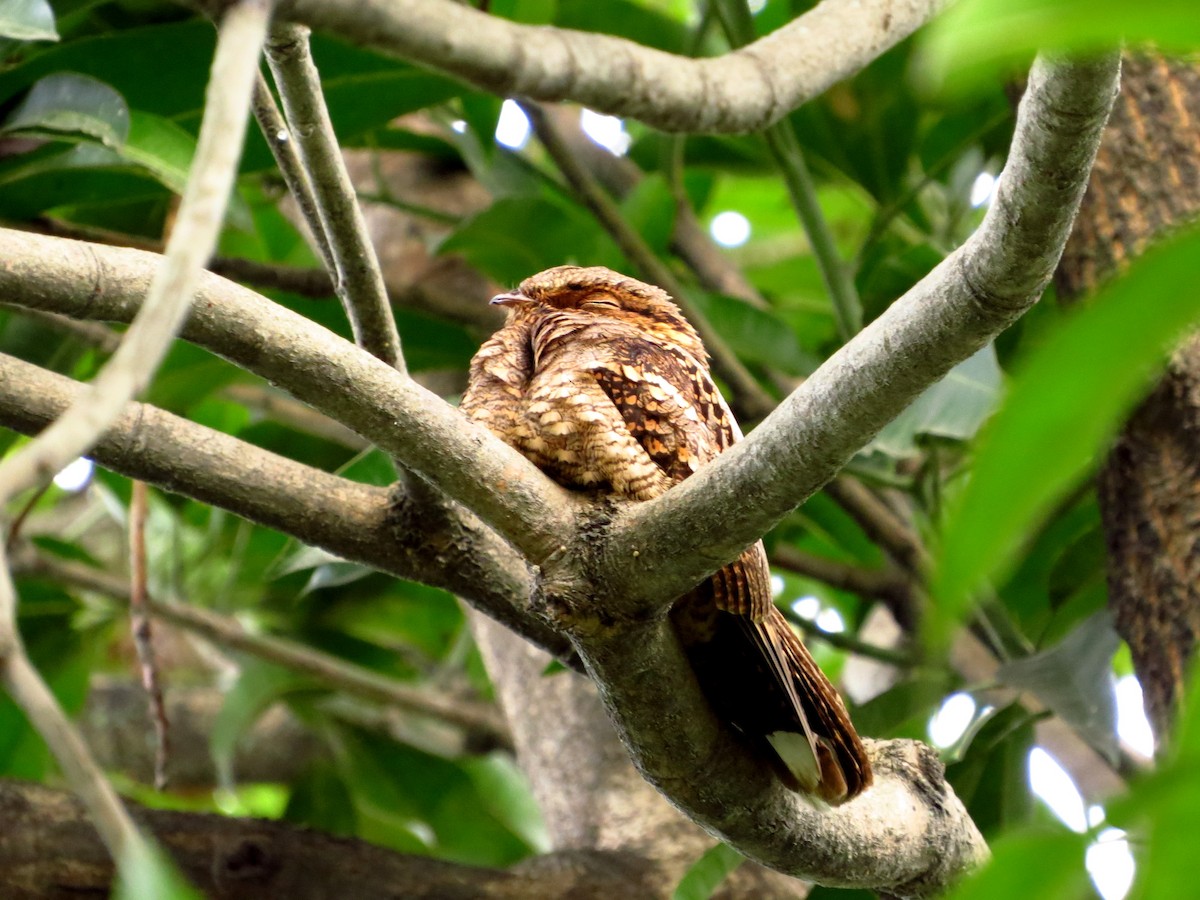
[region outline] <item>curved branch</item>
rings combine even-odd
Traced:
[[[666,131],[739,132],[759,130],[859,70],[933,17],[949,0],[828,0],[775,32],[738,51],[714,58],[693,59],[648,48],[620,38],[553,27],[516,24],[448,0],[285,0],[279,4],[279,15],[445,72],[496,94],[548,101],[570,99],[606,113],[633,117]]]
[[[1033,68],[997,197],[976,234],[874,322],[827,361],[747,438],[694,476],[656,500],[623,508],[611,529],[605,568],[613,598],[621,598],[631,615],[647,603],[661,606],[731,559],[824,484],[898,412],[927,387],[998,334],[1035,303],[1051,277],[1074,218],[1117,86],[1119,66],[1115,53],[1093,61],[1067,64],[1039,59]]]

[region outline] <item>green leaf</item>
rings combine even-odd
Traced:
[[[335,756],[343,778],[352,791],[360,823],[360,837],[410,852],[419,852],[474,865],[509,865],[532,849],[493,814],[478,792],[477,783],[459,764],[352,728],[331,729]]]
[[[1190,690],[1184,692],[1176,724],[1175,745],[1165,757],[1165,763],[1159,771],[1138,783],[1132,793],[1114,802],[1110,807],[1111,818],[1125,827],[1135,828],[1144,845],[1138,861],[1139,873],[1136,896],[1153,900],[1193,896],[1195,892],[1195,836],[1200,826],[1200,665],[1193,661],[1189,683]]]
[[[1032,692],[1114,763],[1117,759],[1115,698],[1111,680],[1112,660],[1119,643],[1109,611],[1102,610],[1084,621],[1061,642],[1051,649],[1003,664],[997,672],[999,681],[1013,688]]]
[[[810,374],[819,364],[819,360],[802,349],[793,329],[772,311],[755,308],[744,301],[722,295],[697,292],[693,295],[699,307],[715,330],[723,336],[731,348],[742,359],[774,367],[788,375],[799,376]]]
[[[195,137],[173,122],[155,114],[131,109],[128,135],[119,152],[123,158],[142,167],[155,176],[162,184],[181,196],[184,190],[196,145]]]
[[[691,865],[675,889],[671,900],[708,900],[724,880],[745,861],[745,857],[722,841],[705,852],[696,862]]]
[[[113,149],[118,149],[123,145],[131,127],[129,110],[122,95],[107,84],[89,76],[75,73],[60,73],[45,77],[34,84],[21,102],[0,127],[0,132],[11,134],[79,134],[86,135]]]
[[[509,755],[501,753],[493,753],[487,756],[462,760],[462,768],[470,778],[486,808],[495,818],[539,853],[549,852],[551,848],[550,838],[537,804],[532,795],[528,780]]]
[[[943,628],[963,614],[973,591],[987,579],[1004,575],[1026,537],[1087,472],[1124,417],[1161,368],[1169,351],[1200,315],[1200,288],[1194,275],[1200,252],[1200,233],[1192,232],[1148,253],[1079,312],[1067,318],[1030,353],[1014,380],[1008,397],[984,434],[971,480],[947,516],[934,584]]]
[[[597,3],[592,0],[559,0],[555,24],[561,27],[617,35],[647,46],[675,53],[682,52],[689,39],[689,27],[682,22],[628,0],[607,0],[603,3]]]
[[[355,582],[374,574],[375,570],[361,564],[339,560],[320,565],[313,569],[311,576],[301,592],[301,596],[323,589],[341,586]]]
[[[383,127],[405,114],[443,102],[464,92],[462,84],[448,78],[399,61],[392,57],[323,35],[314,35],[312,42],[313,57],[321,73],[322,87],[335,131],[343,143],[373,129]]]
[[[907,737],[923,740],[928,738],[928,721],[952,688],[949,674],[931,671],[918,674],[894,686],[860,706],[854,713],[854,723],[865,733],[880,737]]]
[[[226,695],[224,702],[213,724],[209,742],[220,785],[231,785],[234,781],[233,762],[238,741],[270,706],[286,694],[313,688],[315,682],[311,678],[272,664],[251,660],[244,665],[234,686]]]
[[[155,845],[134,844],[128,856],[120,861],[117,885],[114,894],[116,900],[140,900],[152,897],[158,900],[202,900],[202,896],[183,876],[169,857]]]
[[[574,261],[593,264],[579,255],[595,244],[598,234],[598,225],[580,209],[542,197],[524,195],[500,198],[490,207],[461,225],[441,246],[440,253],[458,252],[501,284],[516,284],[526,276],[552,266]]]
[[[0,37],[22,41],[43,40],[58,40],[54,14],[47,0],[0,0]]]
[[[818,101],[803,105],[791,114],[799,142],[816,173],[832,168],[844,173],[882,203],[893,201],[904,190],[907,162],[915,144],[920,115],[915,95],[906,85],[911,44],[904,43],[882,55],[851,80],[840,83],[824,93]]]
[[[628,223],[643,237],[656,253],[665,255],[674,232],[677,205],[665,178],[661,174],[655,173],[641,179],[634,189],[620,202],[621,209]]]
[[[948,900],[1058,900],[1085,896],[1087,876],[1083,863],[1087,836],[1059,830],[1036,829],[1006,836],[992,844],[993,857],[986,867],[959,885],[949,895]]]
[[[489,14],[519,22],[530,24],[548,24],[552,22],[557,8],[557,0],[496,0],[490,4]]]
[[[928,389],[881,431],[869,447],[898,459],[910,458],[918,453],[918,436],[928,436],[956,440],[967,440],[975,434],[995,408],[1001,394],[1002,374],[996,360],[994,347],[989,344],[954,368],[940,381]]]
[[[460,100],[464,119],[475,136],[486,157],[490,156],[496,145],[495,135],[502,109],[502,100],[489,94],[477,92],[466,92]]]
[[[348,787],[332,764],[322,760],[315,763],[295,784],[283,814],[286,821],[308,825],[338,836],[351,837],[357,832],[357,816],[352,797]]]
[[[1034,717],[1017,702],[1006,707],[986,713],[974,727],[974,731],[958,751],[960,758],[947,764],[946,777],[959,797],[967,806],[972,818],[985,836],[990,836],[1014,825],[1028,822],[1032,811],[1032,796],[1025,782],[1029,751],[1034,744]]]
[[[1200,20],[1193,0],[1146,0],[1137,4],[1121,0],[969,0],[955,5],[931,25],[925,44],[931,72],[942,84],[960,91],[994,79],[998,72],[1024,62],[1040,50],[1092,51],[1125,43],[1152,42],[1162,52],[1193,50],[1200,45]]]

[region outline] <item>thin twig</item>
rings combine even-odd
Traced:
[[[169,729],[148,611],[147,566],[145,527],[148,510],[148,486],[144,481],[133,480],[129,513],[129,527],[130,565],[129,606],[132,636],[140,667],[141,682],[147,697],[149,709],[155,732],[154,784],[157,791],[165,789],[167,782],[167,761],[169,753]]]
[[[8,630],[12,620],[0,624],[0,682],[27,716],[31,724],[54,754],[70,787],[87,809],[91,820],[115,861],[125,860],[145,849],[146,845],[113,789],[99,768],[86,745],[39,674],[29,661],[15,633]],[[0,545],[0,610],[12,611],[15,605],[15,590],[9,573],[5,549]]]
[[[10,551],[15,544],[20,534],[22,527],[40,499],[44,496],[52,483],[48,481],[31,494],[13,520],[8,530],[5,542],[6,548]]]
[[[308,28],[280,24],[273,32],[266,51],[300,157],[309,176],[318,216],[333,260],[337,292],[349,317],[357,344],[404,374],[406,368],[400,341],[380,267],[356,195],[335,136],[321,88],[319,75],[311,57]]]
[[[330,273],[337,272],[326,233],[318,211],[311,181],[300,159],[293,136],[277,105],[265,78],[259,73],[256,79],[253,110],[263,136],[271,150],[282,178],[297,205],[315,244],[319,256]]]
[[[173,602],[158,600],[146,596],[147,610],[155,617],[202,636],[223,648],[242,652],[314,677],[333,688],[376,702],[450,723],[485,738],[493,745],[511,747],[511,740],[500,716],[492,707],[466,700],[455,700],[404,684],[362,667],[281,637],[250,633],[236,620],[208,610]],[[23,571],[45,575],[59,581],[104,594],[124,604],[131,604],[132,598],[127,582],[89,566],[36,553],[27,557],[22,566]]]
[[[104,353],[112,354],[120,344],[121,336],[105,325],[100,323],[81,321],[53,313],[1,304],[30,318],[41,322],[57,330],[80,340],[86,344],[94,347]]]
[[[843,475],[827,484],[823,490],[833,499],[859,524],[872,540],[878,544],[902,567],[916,579],[923,579],[925,570],[929,563],[928,555],[917,533],[870,490],[855,478]]]
[[[683,286],[638,233],[625,220],[617,206],[587,169],[581,165],[542,108],[533,102],[520,101],[520,105],[545,149],[573,188],[643,277],[667,291],[675,300],[700,335],[714,363],[714,367],[728,385],[732,393],[731,404],[747,420],[760,419],[777,405],[740,362],[724,340],[690,300]]]
[[[809,636],[825,642],[834,648],[902,668],[911,668],[919,663],[917,657],[910,653],[866,642],[848,634],[830,631],[821,627],[814,622],[799,615],[787,605],[780,608],[786,618]]]
[[[361,201],[383,205],[414,216],[428,219],[436,223],[454,226],[461,224],[464,218],[462,215],[444,211],[425,205],[402,200],[393,196],[388,192],[367,192],[359,190],[357,195]]]
[[[284,393],[260,384],[232,383],[222,391],[229,399],[288,427],[356,451],[368,450],[373,445],[350,429]]]
[[[911,609],[913,602],[912,580],[896,569],[870,569],[844,563],[798,550],[788,545],[781,545],[772,549],[771,563],[804,576],[812,578],[839,589],[849,591],[864,597],[882,600],[892,609],[898,607]]]
[[[838,252],[832,232],[816,197],[816,188],[790,122],[784,120],[769,127],[764,133],[769,148],[782,174],[792,203],[808,237],[821,276],[830,297],[839,336],[845,341],[861,330],[863,318],[862,305],[847,265]]]

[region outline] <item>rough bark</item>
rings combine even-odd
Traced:
[[[1098,486],[1108,550],[1108,583],[1116,627],[1129,644],[1151,722],[1160,738],[1168,735],[1200,631],[1200,335],[1178,350],[1163,378],[1128,421],[1099,475]],[[1068,298],[1090,291],[1124,267],[1156,239],[1200,215],[1200,67],[1159,57],[1128,58],[1124,65],[1122,91],[1107,128],[1073,234],[1064,253],[1058,280]]]
[[[290,900],[326,900],[331,897],[352,897],[356,900],[451,900],[606,900],[614,895],[647,896],[637,860],[604,852],[559,854],[536,858],[508,872],[473,867],[396,853],[361,841],[335,837],[287,823],[145,809],[129,803],[134,819],[166,849],[192,884],[213,900],[259,900],[264,897],[286,897]],[[55,900],[108,896],[113,880],[113,863],[78,801],[64,792],[32,784],[0,781],[0,895],[9,900]]]
[[[519,765],[528,776],[556,851],[603,850],[642,860],[646,897],[669,897],[689,866],[718,841],[679,813],[637,773],[621,745],[590,680],[570,671],[544,675],[550,656],[485,617],[472,615],[472,628],[513,731]],[[731,874],[714,896],[718,900],[752,897],[768,900],[791,900],[808,895],[807,884],[748,862]]]
[[[515,23],[448,0],[283,0],[277,14],[445,72],[498,95],[545,100],[572,99],[599,111],[638,118],[661,129],[679,131],[749,131],[763,128],[838,81],[854,73],[925,23],[945,5],[947,0],[828,0],[771,34],[739,50],[717,58],[695,59],[663,52],[608,35]]]
[[[117,771],[144,784],[153,784],[155,747],[152,734],[148,730],[145,690],[132,682],[101,679],[92,684],[80,724],[86,740],[105,770]],[[165,700],[172,744],[168,764],[169,788],[177,791],[210,790],[218,785],[218,775],[208,741],[226,695],[212,687],[180,687],[168,689]],[[239,740],[232,766],[234,777],[241,783],[289,781],[297,778],[312,761],[327,756],[327,747],[281,704],[269,708]]]

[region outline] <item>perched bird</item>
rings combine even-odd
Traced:
[[[697,334],[664,290],[601,267],[559,266],[524,279],[517,290],[496,296],[491,302],[506,307],[507,321],[474,356],[462,408],[563,486],[640,501],[652,499],[688,477],[742,437],[739,429],[710,375],[706,352]],[[835,804],[852,798],[871,784],[871,768],[841,699],[773,603],[768,563],[763,544],[759,542],[674,603],[669,616],[704,694],[717,716],[731,725],[770,764],[787,786]]]

